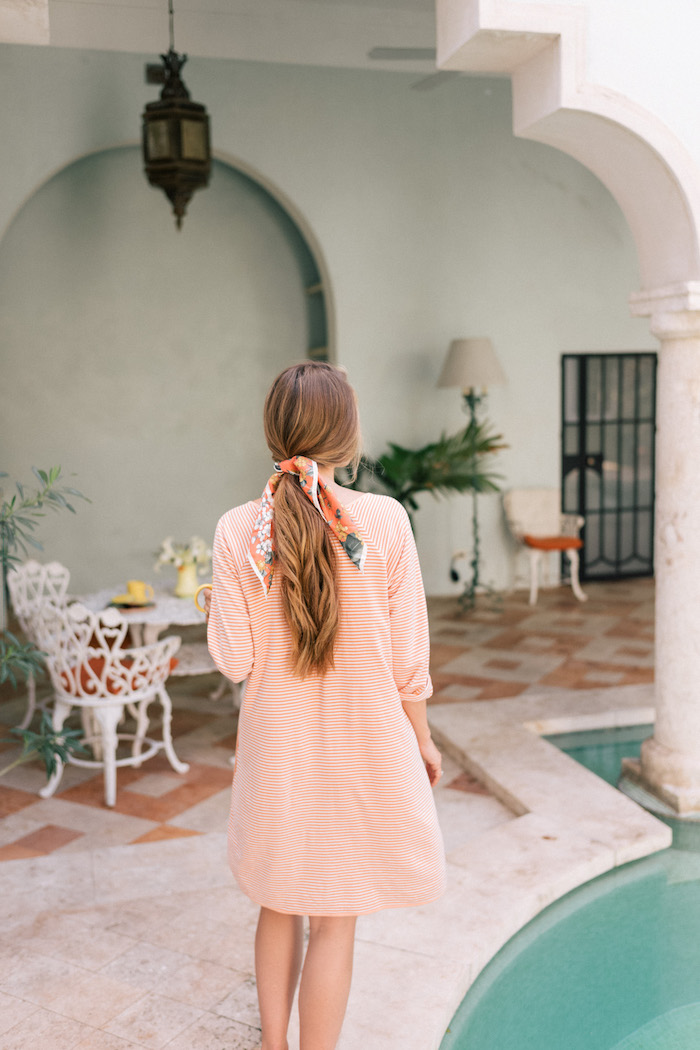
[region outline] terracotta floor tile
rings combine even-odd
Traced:
[[[208,724],[214,720],[217,716],[213,714],[206,713],[188,710],[183,708],[174,708],[172,714],[171,729],[173,738],[189,733]]]
[[[430,704],[440,704],[461,701],[467,702],[481,699],[481,689],[478,687],[472,687],[459,684],[452,684],[434,694],[432,698],[427,702]]]
[[[654,639],[654,633],[653,626],[645,623],[628,620],[620,621],[620,622],[606,632],[606,636],[634,639],[638,639],[653,643]]]
[[[652,668],[632,669],[609,663],[597,663],[572,659],[567,661],[553,672],[543,677],[540,684],[573,689],[587,689],[617,685],[640,684],[654,682],[654,673]]]
[[[10,843],[0,847],[0,862],[11,860],[24,859],[42,856],[42,852],[16,843]]]
[[[469,793],[489,796],[492,794],[485,785],[465,771],[454,778],[450,783],[446,785],[448,788]]]
[[[430,666],[431,672],[451,660],[462,651],[468,647],[457,644],[453,645],[438,644],[431,645],[430,654]]]
[[[433,680],[434,688],[434,695],[431,702],[448,702],[453,698],[441,697],[441,691],[451,685],[457,685],[478,687],[480,691],[473,699],[490,699],[517,696],[528,688],[529,682],[511,682],[474,676],[462,675],[447,675],[437,674]]]
[[[192,763],[189,772],[182,775],[180,786],[160,797],[139,795],[137,782],[140,777],[159,771],[173,772],[168,762],[159,756],[145,763],[139,770],[128,768],[118,770],[115,812],[163,823],[230,784],[232,770]],[[100,776],[66,791],[59,796],[66,800],[94,806],[104,806],[104,789],[101,773]],[[119,790],[129,784],[130,791]]]
[[[27,791],[4,786],[0,786],[0,819],[13,813],[18,812],[24,808],[37,802],[37,795]]]
[[[15,845],[22,845],[36,851],[41,854],[48,854],[82,836],[84,832],[55,825],[48,824],[27,835],[16,841]]]
[[[650,645],[644,648],[631,646],[621,646],[618,651],[619,653],[634,656],[648,657],[650,650]]]
[[[482,689],[479,699],[484,700],[498,699],[517,696],[526,691],[529,687],[529,683],[523,682],[506,682],[494,681],[485,685]]]
[[[497,658],[488,661],[486,666],[499,670],[516,670],[520,665],[520,661]]]
[[[545,653],[559,653],[565,655],[576,651],[594,640],[593,635],[578,635],[574,637],[552,633],[548,634],[543,632],[535,634],[530,634],[516,628],[503,632],[485,644],[485,648],[500,650]]]
[[[221,747],[233,752],[235,750],[237,735],[238,734],[234,733],[212,742],[214,746]]]
[[[166,824],[161,825],[142,835],[132,840],[132,844],[159,841],[188,836],[199,835],[200,832],[193,830],[174,826]]]

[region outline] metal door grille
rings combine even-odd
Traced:
[[[562,507],[565,512],[582,514],[585,518],[581,573],[583,579],[616,579],[621,577],[653,575],[653,532],[654,522],[656,353],[623,353],[619,354],[571,354],[562,356]]]

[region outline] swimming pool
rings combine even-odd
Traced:
[[[509,941],[484,970],[465,997],[441,1043],[441,1050],[698,1050],[700,1046],[700,852],[674,848],[614,870],[586,884],[551,905]],[[622,756],[638,756],[640,743],[651,731],[651,727],[634,727],[630,730],[572,734],[553,740],[575,758],[616,780]]]

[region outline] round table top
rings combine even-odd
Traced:
[[[154,605],[138,608],[118,610],[129,622],[136,624],[158,624],[193,625],[205,622],[205,614],[196,608],[193,598],[178,598],[170,591],[154,588]],[[112,600],[119,592],[119,586],[106,588],[94,593],[80,596],[76,599],[92,611],[97,613],[107,608]]]

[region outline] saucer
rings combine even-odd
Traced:
[[[129,595],[125,594],[116,596],[108,603],[112,606],[119,608],[130,609],[151,607],[156,604],[152,599],[148,599],[139,602]]]

